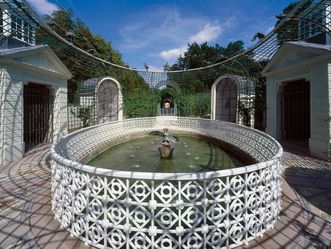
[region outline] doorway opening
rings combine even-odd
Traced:
[[[283,119],[282,126],[283,124],[282,133],[282,139],[287,142],[296,145],[303,147],[308,148],[309,144],[310,132],[310,85],[309,81],[303,80],[297,80],[293,81],[284,83],[283,94],[283,108],[282,115]]]
[[[237,110],[237,86],[235,82],[235,81],[230,78],[225,78],[220,81],[216,88],[216,102],[215,119],[217,120],[231,122],[235,123],[236,122]]]
[[[29,83],[28,85],[24,85],[24,91],[23,95],[24,99],[24,134],[25,152],[29,151],[38,145],[44,143],[51,142],[52,126],[52,114],[53,116],[52,107],[52,101],[51,90],[47,86],[33,83]]]

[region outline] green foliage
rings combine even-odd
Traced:
[[[172,87],[167,87],[161,90],[154,90],[155,94],[157,94],[159,97],[160,95],[159,100],[160,100],[159,102],[166,97],[170,95],[176,103],[177,102],[178,102],[180,98],[180,96],[176,89]]]
[[[52,29],[64,38],[78,47],[98,57],[107,61],[115,63],[115,64],[124,65],[120,53],[112,48],[111,43],[106,41],[102,36],[98,35],[94,35],[86,25],[85,23],[78,18],[74,20],[73,18],[73,14],[71,10],[60,9],[55,11],[50,15],[46,15],[45,19],[49,24]],[[39,42],[43,40],[42,36],[49,35],[38,29],[37,36]]]
[[[240,117],[241,117],[243,125],[250,126],[251,122],[251,115],[253,110],[253,106],[249,103],[252,101],[251,98],[247,97],[244,97],[238,101],[238,112]]]
[[[81,120],[81,127],[89,127],[87,126],[91,125],[91,117],[92,107],[90,106],[80,106],[78,110],[74,111],[75,110],[71,109],[71,112],[73,115]]]
[[[120,83],[122,87],[122,90],[124,94],[129,93],[127,94],[131,93],[143,91],[149,91],[149,87],[142,77],[138,75],[135,71],[126,70],[122,69],[118,69],[116,70],[109,70],[108,76],[109,75],[110,75],[117,79]]]
[[[225,47],[220,46],[217,44],[214,46],[209,46],[206,42],[201,44],[196,43],[188,44],[188,48],[184,55],[178,57],[176,63],[169,68],[167,64],[167,66],[170,70],[168,71],[183,70],[191,69],[195,68],[208,66],[224,60],[243,50],[244,48],[244,41],[235,41],[231,42]]]
[[[296,10],[293,14],[293,18],[292,18],[285,22],[284,23],[280,28],[276,30],[278,42],[281,45],[283,42],[291,40],[298,40],[299,36],[298,29],[298,22],[299,21],[294,18],[300,13],[306,9],[312,4],[312,0],[308,0]],[[280,15],[276,15],[277,21],[275,25],[276,26],[282,22],[286,16],[294,10],[300,3],[300,1],[296,1],[292,3],[291,3],[286,7],[283,9],[281,14]]]
[[[178,87],[182,90],[183,93],[194,93],[201,92],[207,90],[205,87],[203,80],[197,73],[191,72],[179,72],[181,73],[169,74],[168,75],[169,79],[172,80],[177,83]]]
[[[240,75],[246,77],[255,77],[260,74],[262,68],[260,63],[255,61],[253,52],[239,56],[220,65],[204,69],[202,74],[201,70],[175,73],[169,73],[168,75],[169,79],[177,83],[184,93],[195,93],[207,91],[211,89],[212,85],[219,76],[226,74],[231,74]],[[169,71],[176,70],[186,70],[198,67],[203,67],[223,61],[244,50],[244,42],[239,40],[237,41],[231,42],[225,47],[220,46],[217,44],[214,46],[209,46],[206,42],[200,45],[196,43],[189,44],[187,52],[183,56],[179,56],[175,64],[171,66]],[[167,64],[163,67],[169,69],[169,65]]]
[[[187,51],[184,53],[184,57],[178,59],[183,61],[181,62],[183,63],[178,63],[183,65],[186,69],[196,68],[200,67],[207,66],[214,63],[220,56],[219,55],[219,50],[215,47],[208,46],[206,42],[200,45],[195,42],[191,44],[190,44]]]
[[[68,82],[69,102],[73,102],[78,83],[90,78],[108,76],[113,77],[121,83],[124,105],[124,114],[126,118],[155,116],[162,97],[169,93],[177,104],[179,116],[189,116],[210,117],[210,89],[215,80],[221,75],[228,73],[247,77],[252,76],[256,77],[260,75],[261,65],[255,61],[253,53],[239,56],[234,60],[228,60],[232,56],[244,50],[244,41],[234,41],[223,47],[217,44],[212,47],[206,43],[200,44],[195,43],[189,44],[187,52],[178,58],[175,64],[171,66],[167,64],[163,66],[165,71],[184,70],[180,72],[168,73],[168,80],[176,83],[181,90],[180,94],[170,88],[161,91],[151,90],[143,78],[137,72],[111,66],[97,59],[78,51],[41,27],[37,32],[37,43],[49,44],[53,50],[75,76]],[[92,33],[88,27],[79,19],[74,19],[71,11],[61,9],[46,17],[49,24],[57,33],[81,49],[106,61],[121,65],[125,65],[119,52],[113,49],[111,43],[105,40],[102,36]],[[83,125],[87,125],[91,113],[87,109],[83,109],[77,114],[82,120]],[[189,71],[185,72],[185,70],[201,67],[209,66],[227,60],[222,65],[209,67],[203,70]]]
[[[124,95],[124,114],[125,118],[149,117],[157,115],[156,114],[156,110],[157,106],[160,102],[160,96],[158,92],[156,91],[152,91],[140,90],[142,91],[137,91]]]
[[[157,113],[157,107],[160,105],[161,99],[169,94],[173,97],[174,102],[178,105],[178,116],[185,116],[210,118],[210,92],[200,93],[178,94],[174,88],[169,87],[161,90],[139,91],[128,94],[124,97],[124,114],[126,118],[131,118],[144,117],[155,116]]]
[[[37,44],[48,44],[56,54],[72,73],[73,77],[68,83],[68,97],[69,103],[73,102],[78,89],[78,83],[90,78],[107,76],[111,76],[119,81],[123,89],[122,90],[129,93],[141,89],[145,90],[149,88],[144,80],[136,72],[110,66],[103,62],[76,50],[62,41],[41,27],[36,32]],[[106,61],[124,66],[125,64],[122,59],[121,55],[118,51],[113,49],[110,42],[106,41],[102,36],[92,34],[88,27],[79,19],[74,20],[72,12],[69,10],[60,9],[52,13],[53,14],[45,17],[52,29],[65,39],[72,43],[76,46],[89,53]]]
[[[70,9],[66,10],[62,9],[58,9],[60,10],[54,11],[51,15],[47,15],[46,14],[45,19],[49,26],[51,26],[53,30],[54,30],[60,35],[65,38],[67,30],[68,31],[73,31],[74,29],[75,23],[73,19],[73,13]]]
[[[180,116],[200,117],[205,118],[209,118],[210,116],[210,112],[211,108],[210,107],[211,103],[210,100],[211,96],[209,92],[205,93],[185,94],[184,94],[180,96],[179,107],[179,112]]]
[[[240,40],[237,41],[231,42],[225,48],[217,45],[217,43],[215,47],[219,47],[219,49],[221,53],[222,56],[226,58],[229,58],[238,53],[244,50],[244,42]]]
[[[166,73],[166,71],[171,71],[171,67],[169,63],[167,61],[167,63],[163,65],[163,69]]]
[[[255,88],[254,110],[254,120],[255,120],[254,124],[254,128],[261,130],[265,129],[266,118],[265,114],[266,104],[266,89],[265,78],[260,77],[257,81]]]

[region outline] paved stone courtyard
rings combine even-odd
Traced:
[[[0,248],[87,248],[84,244],[69,236],[67,232],[60,228],[51,211],[51,203],[49,159],[49,146],[45,145],[30,152],[20,161],[1,168],[0,175]],[[274,230],[269,231],[262,237],[250,242],[249,245],[240,248],[263,248],[267,249],[276,248],[331,248],[331,163],[321,161],[302,154],[296,154],[285,152],[282,160],[284,169],[282,211]]]

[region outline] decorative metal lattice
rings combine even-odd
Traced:
[[[237,100],[237,87],[234,81],[230,78],[224,78],[226,79],[222,79],[219,83],[216,88],[216,120],[219,120],[231,122],[236,122],[236,116],[237,106],[236,108]]]
[[[281,150],[277,142],[264,134],[231,124],[200,119],[183,118],[162,120],[162,126],[156,118],[128,120],[84,129],[69,136],[52,148],[53,196],[53,209],[59,222],[74,235],[87,243],[101,248],[140,247],[169,248],[230,247],[244,243],[256,237],[272,226],[276,219],[280,206],[280,169],[279,158]],[[110,75],[123,85],[124,100],[130,100],[136,96],[129,96],[130,84],[141,80],[148,88],[155,89],[162,82],[174,82],[183,90],[188,89],[192,79],[199,80],[204,91],[208,90],[218,78],[226,74],[235,75],[250,83],[244,88],[238,90],[242,96],[253,96],[253,100],[244,102],[244,110],[254,108],[255,115],[265,111],[263,104],[256,108],[258,92],[263,88],[264,80],[260,74],[261,68],[275,53],[282,44],[288,41],[304,40],[310,42],[330,35],[330,2],[326,0],[302,0],[292,11],[276,24],[273,30],[253,46],[244,50],[220,59],[218,63],[204,67],[181,71],[152,72],[127,68],[102,59],[79,47],[79,36],[72,40],[60,35],[35,14],[25,1],[3,0],[1,4],[1,46],[5,46],[9,39],[14,39],[30,45],[41,43],[49,45],[56,54],[70,69],[74,75],[71,84],[76,85],[80,82]],[[165,126],[176,129],[203,133],[222,140],[244,151],[261,163],[229,171],[213,172],[204,174],[180,175],[141,174],[110,171],[92,168],[76,162],[113,140],[120,139],[128,135]],[[90,120],[96,116],[96,106],[73,106],[74,112],[79,114],[78,129],[93,124]],[[188,111],[179,113],[184,116],[202,116],[208,114],[208,106],[205,111],[192,114]],[[259,65],[259,68],[248,68],[246,61]],[[155,116],[153,110],[145,110],[144,115]],[[127,112],[129,117],[135,117],[141,114]],[[238,105],[243,101],[239,96]],[[36,36],[35,28],[40,36]],[[257,84],[263,85],[258,89]]]
[[[133,100],[137,101],[138,97],[130,96],[131,90],[138,82],[151,89],[155,89],[162,82],[175,82],[183,91],[191,88],[193,82],[199,82],[200,89],[192,89],[198,95],[194,99],[189,96],[185,96],[186,99],[192,99],[191,103],[185,103],[178,106],[176,114],[180,116],[191,116],[208,117],[211,107],[204,104],[200,111],[194,112],[190,111],[190,105],[200,98],[199,94],[209,91],[213,83],[221,76],[225,74],[230,74],[244,77],[249,84],[244,88],[237,90],[244,93],[238,96],[237,105],[238,109],[242,107],[243,111],[238,110],[237,121],[249,125],[253,125],[260,129],[264,129],[265,123],[265,102],[263,95],[265,80],[260,73],[266,62],[272,57],[282,44],[288,41],[299,41],[316,42],[330,38],[330,2],[326,0],[303,0],[298,3],[295,8],[286,15],[280,17],[272,31],[259,39],[255,45],[244,50],[219,58],[217,63],[203,67],[180,71],[174,71],[154,72],[129,68],[111,62],[98,57],[98,54],[90,51],[96,51],[94,47],[81,48],[80,44],[86,37],[75,36],[74,38],[65,36],[67,30],[62,30],[57,23],[48,23],[33,12],[25,0],[19,3],[13,0],[3,0],[0,8],[2,17],[1,45],[5,45],[8,39],[14,38],[31,45],[36,44],[48,44],[56,54],[70,69],[74,76],[69,86],[77,86],[80,82],[101,77],[109,76],[115,78],[123,86],[124,104],[124,115],[129,118],[134,117],[153,116],[158,115],[155,102],[140,112],[134,111],[128,107]],[[147,94],[142,102],[153,102],[152,94]],[[71,87],[69,91],[69,101],[73,99],[75,87]],[[71,120],[73,124],[82,123],[87,124],[84,120]],[[244,99],[248,94],[253,99],[248,102]],[[57,33],[54,31],[55,27],[62,31]],[[95,112],[95,105],[90,111]],[[249,112],[253,117],[246,117]],[[83,106],[74,106],[78,109]],[[195,106],[195,110],[201,106]],[[249,119],[254,119],[251,123]]]
[[[115,83],[109,80],[104,80],[99,86],[97,93],[97,117],[98,123],[103,123],[111,121],[115,121],[118,120],[118,99],[119,91]]]
[[[200,119],[160,117],[154,118],[125,120],[121,122],[114,122],[84,129],[71,134],[52,147],[52,172],[53,210],[57,219],[71,234],[85,242],[99,248],[228,248],[245,243],[261,235],[274,225],[280,211],[281,191],[280,181],[281,167],[279,160],[282,150],[279,144],[272,138],[255,130],[229,123]],[[172,130],[195,132],[217,138],[225,138],[226,142],[241,149],[260,163],[253,165],[227,170],[202,173],[146,173],[123,171],[115,171],[92,167],[76,162],[108,144],[128,135],[132,136],[167,126]]]

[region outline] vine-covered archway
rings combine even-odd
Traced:
[[[175,82],[171,81],[161,81],[156,85],[156,89],[159,93],[159,97],[160,101],[157,107],[157,115],[166,116],[174,116],[178,115],[178,111],[179,97],[180,89]]]
[[[216,112],[215,114],[216,120],[219,120],[231,122],[236,122],[237,106],[237,88],[236,84],[233,79],[229,78],[225,78],[217,85],[216,90]]]
[[[213,114],[212,118],[216,120],[226,121],[235,123],[237,120],[237,109],[238,87],[236,81],[233,77],[229,76],[223,76],[216,80],[212,88],[212,93],[213,105],[212,103]]]
[[[112,78],[108,77],[102,79],[98,84],[96,90],[96,107],[97,123],[101,123],[120,120],[120,105],[121,99],[120,86],[118,82]]]

